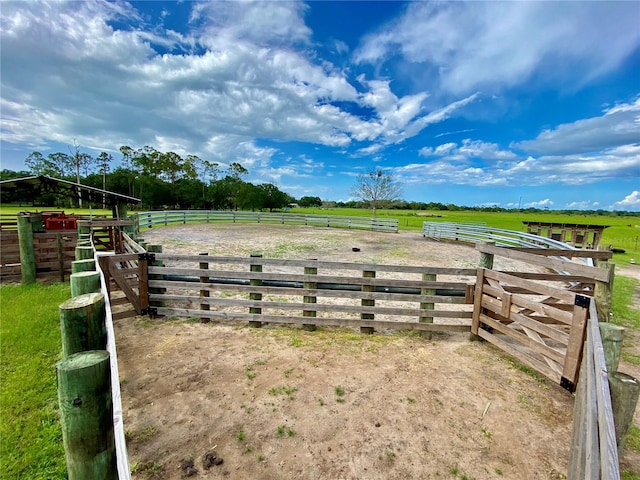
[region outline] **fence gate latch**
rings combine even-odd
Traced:
[[[591,297],[582,295],[576,295],[574,303],[575,305],[580,307],[587,308],[591,305],[590,304]]]
[[[155,261],[155,253],[145,252],[143,253],[139,253],[138,256],[138,260],[144,260],[152,262]]]
[[[575,387],[576,387],[574,383],[565,377],[561,377],[560,384],[561,387],[567,390],[572,393],[575,391]]]

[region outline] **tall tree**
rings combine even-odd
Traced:
[[[402,186],[396,181],[391,173],[386,173],[380,169],[373,169],[366,173],[358,175],[355,186],[352,189],[351,194],[356,197],[369,204],[372,209],[372,215],[375,219],[377,208],[398,199],[402,193]]]
[[[99,155],[96,160],[100,168],[100,173],[102,176],[102,189],[106,191],[106,176],[109,169],[109,164],[113,161],[113,157],[108,153],[103,151]],[[106,197],[103,193],[103,209],[107,208],[106,207]]]
[[[29,169],[30,173],[34,175],[54,175],[54,167],[50,159],[46,158],[38,151],[34,151],[27,156],[25,160],[25,164]]]

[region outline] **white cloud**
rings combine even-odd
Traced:
[[[636,210],[640,210],[640,191],[634,190],[622,200],[614,203],[613,208],[620,210],[630,210],[634,211]]]
[[[640,4],[635,2],[414,2],[409,4],[404,15],[365,39],[355,53],[356,61],[378,64],[398,54],[408,62],[438,72],[439,87],[449,92],[464,93],[480,89],[487,90],[518,85],[536,77],[540,80],[568,80],[569,75],[574,88],[576,76],[586,82],[615,68],[640,45],[640,30],[637,25],[640,14]]]
[[[221,162],[239,161],[240,145],[263,138],[283,142],[293,141],[348,148],[355,142],[365,142],[360,152],[367,155],[419,133],[430,124],[444,120],[476,98],[475,94],[430,112],[425,110],[426,91],[397,97],[387,81],[359,79],[358,88],[350,84],[345,73],[325,61],[313,64],[313,56],[292,47],[300,43],[308,47],[311,33],[304,21],[305,5],[300,2],[221,2],[191,4],[190,30],[180,33],[166,30],[160,25],[147,30],[137,11],[129,4],[97,1],[64,3],[4,2],[1,19],[3,142],[35,145],[51,142],[70,143],[73,138],[81,145],[94,145],[101,149],[113,149],[124,143],[135,147],[148,144]],[[355,115],[341,103],[373,108],[374,115]],[[131,24],[131,28],[118,30],[111,26],[114,22]]]
[[[554,205],[553,201],[547,198],[539,201],[535,201],[526,203],[523,206],[526,208],[550,208]]]
[[[640,143],[640,95],[634,101],[617,105],[605,111],[603,115],[560,125],[554,128],[543,131],[535,139],[514,143],[510,146],[532,153],[554,155],[571,153],[575,154],[593,152],[614,147],[634,148],[635,144]]]

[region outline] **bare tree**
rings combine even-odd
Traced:
[[[373,169],[366,173],[358,175],[355,186],[352,189],[351,194],[355,197],[369,204],[372,209],[372,215],[375,219],[377,208],[396,200],[402,195],[402,186],[396,181],[391,173],[386,173],[380,169]]]

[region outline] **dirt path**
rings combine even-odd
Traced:
[[[320,329],[314,333],[280,326],[255,329],[237,325],[141,319],[118,321],[116,329],[129,456],[136,478],[310,479],[424,479],[428,478],[507,479],[565,479],[569,451],[573,396],[517,364],[487,343],[470,342],[464,334],[435,334],[431,342],[411,333],[363,335],[351,330]],[[429,242],[416,233],[388,234],[314,228],[253,225],[196,225],[158,229],[145,233],[146,242],[162,244],[165,252],[247,256],[256,250],[268,257],[278,257],[442,266],[476,266],[479,254],[469,247]],[[518,268],[499,259],[496,268]]]

